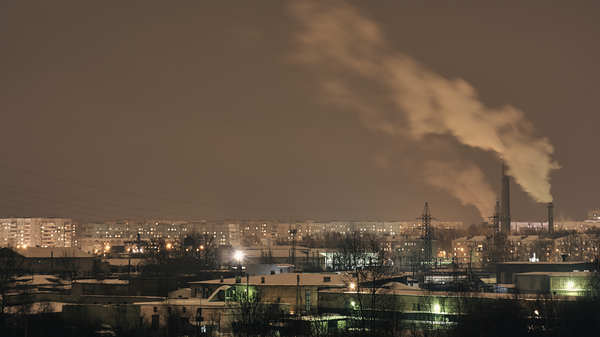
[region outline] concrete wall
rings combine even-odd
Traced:
[[[515,274],[515,282],[516,288],[519,293],[539,293],[537,294],[549,293],[550,289],[550,277],[547,275],[531,275]]]
[[[246,272],[250,275],[268,275],[272,273],[274,274],[287,273],[293,271],[293,266],[289,266],[273,264],[248,264],[246,267]]]
[[[23,264],[23,268],[33,273],[42,274],[67,273],[73,273],[76,275],[91,275],[94,268],[95,258],[93,257],[78,258],[60,257],[55,257],[53,258],[25,258]]]
[[[234,314],[232,308],[225,306],[211,306],[201,305],[200,302],[193,304],[191,303],[187,304],[169,303],[169,301],[160,303],[147,303],[139,304],[141,321],[144,327],[153,329],[153,318],[158,320],[158,330],[168,327],[170,317],[178,317],[179,321],[188,326],[205,325],[215,326],[220,332],[227,332],[231,331],[231,324]],[[197,309],[201,309],[202,321],[196,322]]]
[[[375,295],[375,305],[378,310],[386,310],[400,312],[444,313],[454,314],[461,311],[462,302],[456,297],[423,293],[423,295],[413,295],[409,294],[395,295],[384,295],[386,294]],[[350,314],[357,309],[362,301],[365,307],[370,307],[372,297],[368,294],[359,294],[343,292],[319,292],[319,312],[330,312],[344,314]]]
[[[147,278],[134,278],[130,280],[131,290],[129,294],[139,296],[158,296],[167,297],[169,292],[176,290],[178,287],[178,282],[176,278],[170,278],[151,277]]]
[[[136,329],[140,327],[142,323],[139,306],[130,304],[128,305],[111,305],[89,304],[71,304],[63,306],[62,316],[65,321],[74,324],[79,324],[95,326],[102,324],[108,324],[112,327],[127,331]]]
[[[27,294],[11,295],[6,297],[7,305],[19,305],[24,303],[43,302],[52,302],[90,304],[124,304],[136,302],[151,301],[157,301],[165,299],[161,297],[137,296],[116,296],[94,295],[75,295],[52,293],[33,293],[31,294]]]
[[[302,312],[316,312],[319,304],[318,286],[300,286],[298,289],[294,284],[293,286],[283,285],[255,285],[250,287],[258,289],[261,293],[261,301],[271,303],[280,303],[287,304],[294,310],[299,310]],[[216,284],[194,284],[192,290],[192,297],[207,298],[217,289],[225,284],[220,283]],[[241,288],[241,292],[247,286],[242,282],[231,286],[237,287]],[[307,308],[307,298],[310,302]],[[297,300],[297,292],[299,296]],[[295,308],[297,304],[299,308]]]
[[[130,284],[114,283],[100,283],[102,282],[92,283],[75,282],[72,284],[71,295],[95,295],[118,296],[126,296],[131,295],[130,288]]]

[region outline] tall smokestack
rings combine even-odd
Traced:
[[[549,233],[553,233],[554,231],[554,207],[552,202],[550,202],[547,207],[548,217],[548,229]]]
[[[510,211],[510,177],[506,173],[506,165],[503,160],[502,165],[502,173],[501,210],[501,232],[504,234],[509,235],[510,233],[511,220]]]

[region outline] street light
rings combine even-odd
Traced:
[[[233,256],[236,261],[241,265],[242,262],[244,258],[244,252],[239,250],[238,250],[234,252],[234,256]]]
[[[241,282],[242,272],[242,262],[244,258],[244,254],[243,251],[239,250],[236,250],[234,253],[233,257],[237,262],[238,266],[237,267],[239,271],[239,276]],[[237,284],[237,281],[236,282]]]

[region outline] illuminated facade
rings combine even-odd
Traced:
[[[76,226],[71,219],[65,218],[5,218],[0,220],[0,246],[21,248],[25,247],[73,247],[77,245],[75,236]]]
[[[459,238],[452,241],[452,254],[456,262],[460,264],[474,264],[478,265],[483,262],[485,247],[486,249],[486,237],[481,235],[480,236],[464,237]]]
[[[600,208],[596,208],[589,211],[588,212],[586,221],[593,222],[600,222]]]

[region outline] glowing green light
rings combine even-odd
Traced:
[[[432,308],[434,313],[440,313],[441,311],[441,307],[439,303],[435,303]]]

